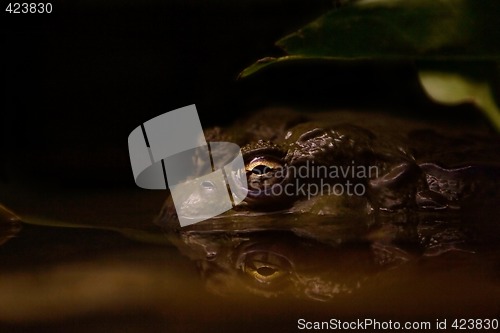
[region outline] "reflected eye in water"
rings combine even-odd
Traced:
[[[280,255],[270,252],[259,251],[248,253],[242,258],[240,260],[238,267],[244,274],[248,278],[264,287],[274,286],[273,287],[281,286],[288,281],[288,277],[291,275],[292,267],[288,259]]]

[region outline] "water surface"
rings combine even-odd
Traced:
[[[415,320],[434,321],[440,318],[496,318],[500,312],[499,247],[495,237],[499,229],[485,216],[470,217],[466,225],[482,227],[469,229],[478,236],[459,251],[450,251],[436,255],[424,255],[409,244],[403,256],[393,253],[385,263],[375,262],[369,241],[335,245],[331,242],[318,241],[305,234],[273,231],[242,234],[197,235],[207,244],[219,244],[217,260],[195,254],[167,236],[153,221],[166,193],[138,190],[90,190],[64,193],[55,191],[38,192],[26,190],[19,192],[4,192],[5,203],[19,214],[23,222],[17,234],[0,247],[0,321],[5,328],[90,331],[215,331],[221,328],[228,331],[296,330],[298,319],[325,321],[335,318],[344,320],[371,318],[396,321]],[[253,262],[269,262],[260,272],[260,276],[272,276],[271,267],[283,269],[280,283],[267,287],[251,279],[252,270],[246,265],[246,273],[231,265],[239,250],[251,253]]]

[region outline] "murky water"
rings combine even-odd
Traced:
[[[373,219],[365,228],[369,236],[358,242],[329,236],[347,231],[357,225],[355,220],[336,222],[337,230],[319,228],[314,233],[324,237],[311,237],[310,230],[293,232],[280,230],[245,233],[188,233],[181,238],[169,237],[153,222],[166,193],[137,190],[124,191],[90,191],[86,193],[30,192],[4,192],[5,204],[19,213],[24,222],[19,230],[11,230],[12,237],[0,247],[0,321],[4,329],[64,331],[162,331],[173,332],[225,330],[243,332],[270,330],[288,331],[296,330],[300,318],[311,321],[366,319],[401,321],[413,320],[434,322],[446,318],[497,318],[500,314],[500,255],[495,220],[489,213],[468,217],[420,216],[414,228],[401,228],[406,235],[398,246],[373,246],[372,240],[385,232],[381,222]],[[457,242],[455,250],[442,253],[430,243],[427,251],[416,248],[411,241],[413,232],[423,237],[433,235],[450,244],[457,240],[445,232],[452,223],[467,224],[463,232],[473,235],[467,243]],[[8,235],[8,229],[4,220],[2,235]]]

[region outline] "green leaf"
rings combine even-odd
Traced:
[[[351,61],[357,61],[349,58],[330,57],[324,56],[322,57],[298,55],[288,55],[290,56],[277,57],[279,58],[272,57],[268,57],[258,60],[257,62],[246,68],[239,74],[238,78],[244,78],[249,76],[259,71],[264,68],[272,65],[281,63],[290,64],[297,64],[306,62],[317,61]]]
[[[500,54],[500,28],[498,18],[500,11],[500,1],[464,0],[365,0],[353,3],[338,10],[333,10],[294,33],[278,41],[277,45],[283,48],[288,54],[295,55],[342,57],[397,58],[406,57],[432,59],[455,58],[473,58],[484,59],[498,58]]]
[[[430,98],[442,104],[455,105],[463,103],[471,103],[481,110],[494,126],[499,133],[500,131],[500,109],[497,101],[500,97],[499,93],[500,89],[498,85],[498,66],[493,63],[467,63],[466,65],[453,63],[439,66],[424,63],[420,65],[419,78],[423,88]]]
[[[485,112],[496,128],[500,130],[500,116],[497,87],[493,83],[499,81],[500,75],[479,79],[471,79],[470,62],[494,64],[500,60],[500,0],[360,0],[350,2],[345,6],[331,11],[295,32],[279,40],[276,44],[287,53],[281,57],[261,59],[241,72],[239,77],[244,78],[272,65],[281,63],[290,64],[303,61],[392,60],[413,60],[420,64],[434,64],[432,72],[421,66],[420,77],[423,89],[438,102],[454,101],[459,102],[469,101],[474,103]],[[448,68],[440,75],[440,65],[446,66],[449,61],[457,64],[451,74]]]
[[[498,18],[500,14],[500,1],[472,0],[362,0],[349,3],[345,6],[331,11],[297,31],[279,40],[276,44],[287,53],[282,57],[261,59],[241,72],[240,77],[244,78],[274,63],[285,62],[299,58],[310,59],[322,59],[329,58],[343,60],[347,58],[370,59],[460,60],[500,60],[500,26]]]
[[[135,228],[105,226],[97,225],[76,223],[47,218],[42,218],[34,216],[23,216],[22,222],[26,224],[61,228],[82,229],[103,230],[117,232],[132,240],[145,243],[163,245],[168,245],[169,243],[164,233],[154,232],[147,230],[143,230]]]

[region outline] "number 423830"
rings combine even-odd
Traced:
[[[52,13],[53,8],[51,3],[8,3],[7,7],[6,7],[5,11],[11,14],[37,14],[35,13],[41,14],[45,13],[49,14]]]

